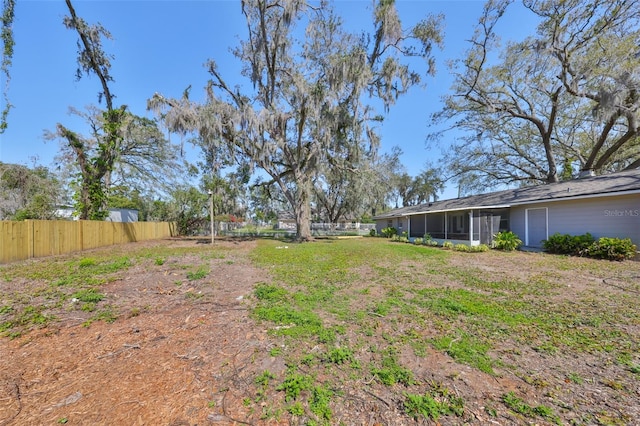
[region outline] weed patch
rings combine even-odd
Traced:
[[[454,359],[459,362],[472,366],[482,371],[490,374],[494,374],[493,367],[493,362],[487,354],[489,346],[468,334],[460,331],[455,337],[449,336],[444,336],[433,340],[433,343],[436,348],[444,351]]]
[[[507,393],[502,395],[501,400],[509,409],[516,413],[529,417],[535,417],[539,416],[545,419],[560,425],[560,420],[550,407],[539,405],[533,407],[526,403],[512,392]]]
[[[208,268],[202,267],[201,267],[194,271],[189,271],[186,276],[189,281],[193,281],[198,280],[205,278],[208,274],[209,272]]]
[[[355,358],[353,352],[350,348],[342,347],[338,347],[330,350],[323,358],[324,361],[327,362],[340,365],[348,363],[355,363]]]
[[[300,374],[296,372],[289,372],[284,381],[276,389],[276,390],[285,392],[285,399],[287,402],[295,400],[300,397],[301,392],[310,390],[313,386],[314,380],[311,376]]]
[[[392,386],[398,383],[409,386],[415,383],[413,373],[412,371],[400,365],[394,350],[391,349],[386,351],[382,358],[380,367],[371,367],[371,373],[382,383],[388,386]]]
[[[90,318],[88,320],[84,321],[82,325],[85,327],[89,327],[93,322],[98,321],[103,321],[108,323],[112,323],[117,320],[118,316],[117,311],[113,306],[109,305],[103,307],[103,309],[99,311]]]
[[[437,421],[440,416],[445,416],[449,415],[462,416],[464,412],[464,403],[462,399],[454,395],[445,387],[439,384],[432,384],[431,390],[423,395],[404,393],[405,399],[403,403],[406,414],[411,417],[417,420],[421,417],[432,420]]]
[[[44,327],[55,318],[44,313],[46,307],[41,305],[27,305],[21,310],[15,310],[13,309],[6,313],[11,313],[14,315],[8,320],[0,323],[0,333],[6,334],[14,338],[31,329]]]
[[[84,289],[79,291],[72,294],[72,298],[76,299],[82,302],[91,303],[95,303],[99,302],[104,299],[104,295],[100,293],[94,288]]]
[[[259,283],[256,287],[254,291],[256,298],[261,301],[268,302],[283,302],[287,300],[288,292],[284,289],[275,285],[271,285],[263,283]]]

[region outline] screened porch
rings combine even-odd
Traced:
[[[449,241],[456,243],[462,243],[470,245],[491,244],[494,235],[500,231],[507,231],[509,227],[509,208],[500,209],[475,209],[451,211],[431,212],[412,215],[408,216],[408,238],[422,238],[428,233],[431,238],[440,242]]]

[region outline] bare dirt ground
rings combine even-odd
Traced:
[[[185,281],[181,264],[189,264],[188,255],[152,268],[140,263],[127,270],[122,279],[103,285],[100,291],[107,295],[107,302],[118,307],[119,317],[113,324],[97,320],[87,327],[82,325],[89,316],[77,310],[60,308],[56,322],[41,329],[35,329],[15,339],[0,338],[0,425],[166,425],[305,424],[305,418],[283,414],[278,418],[261,419],[262,413],[246,401],[254,400],[259,389],[254,379],[265,370],[282,375],[286,368],[282,358],[272,356],[272,349],[283,342],[267,334],[268,325],[256,323],[250,316],[251,295],[256,283],[266,281],[268,273],[253,266],[247,256],[256,241],[219,241],[219,246],[228,249],[224,257],[207,260],[212,272],[205,280]],[[640,386],[638,382],[624,383],[624,392],[592,382],[580,385],[568,382],[563,374],[558,373],[556,382],[540,388],[535,382],[536,372],[562,371],[563,365],[573,361],[561,355],[552,357],[523,348],[503,348],[502,356],[518,352],[517,362],[527,361],[532,380],[531,384],[509,373],[492,376],[455,362],[445,353],[430,348],[426,356],[418,357],[410,351],[401,354],[401,363],[410,367],[420,380],[446,382],[464,399],[466,414],[462,417],[441,418],[441,424],[548,424],[543,420],[514,417],[498,406],[493,417],[487,414],[485,403],[511,391],[544,402],[545,393],[551,392],[574,407],[596,404],[612,415],[611,424],[640,424]],[[401,414],[401,407],[388,387],[372,382],[345,388],[333,415],[332,424],[360,425],[433,424],[426,420],[415,421]],[[585,377],[620,377],[621,367],[598,356],[585,356],[573,370]],[[136,250],[145,245],[161,244],[171,247],[192,247],[198,243],[184,239],[134,244],[118,250]],[[535,266],[535,255],[523,253],[519,258],[509,257],[519,272]],[[490,274],[500,274],[500,269],[510,265],[478,264]],[[282,393],[271,389],[263,405],[284,399]],[[25,282],[0,283],[0,291],[9,291]],[[575,275],[567,270],[565,280],[576,282]],[[194,253],[194,262],[201,257]]]

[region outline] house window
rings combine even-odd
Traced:
[[[509,220],[509,212],[508,210],[504,210],[500,212],[500,221],[499,230],[502,231],[507,231],[510,229]]]
[[[393,227],[393,222],[390,218],[387,222],[387,227]]]

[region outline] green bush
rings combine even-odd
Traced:
[[[415,245],[422,245],[424,241],[422,238],[418,237],[414,238],[414,241],[413,241]]]
[[[479,244],[481,245],[473,246],[469,247],[469,251],[472,252],[485,252],[489,250],[490,249],[488,245],[484,244]]]
[[[590,257],[604,259],[621,261],[635,257],[637,247],[632,242],[629,238],[625,239],[602,237],[589,246],[586,250],[585,255]]]
[[[454,248],[454,244],[450,241],[444,241],[442,245],[443,248],[446,249],[452,249]]]
[[[470,247],[468,245],[460,243],[455,245],[454,248],[455,251],[465,252],[469,252],[470,251]]]
[[[377,235],[376,229],[374,228],[370,230],[369,235],[372,237],[376,237]]]
[[[636,247],[629,238],[624,239],[616,238],[603,237],[597,240],[589,233],[576,236],[565,234],[555,233],[542,243],[544,248],[548,253],[590,257],[603,259],[620,261],[634,257],[636,253]]]
[[[395,242],[407,243],[409,242],[408,233],[409,232],[405,231],[401,233],[403,234],[397,235],[399,234],[395,234],[391,236],[391,240]]]
[[[582,256],[586,255],[586,251],[595,241],[594,237],[589,233],[583,234],[585,235],[574,236],[566,234],[555,233],[546,240],[543,241],[543,247],[547,252],[557,254],[562,254],[578,256]]]
[[[492,245],[495,249],[507,251],[511,251],[515,250],[522,245],[522,242],[515,233],[509,231],[505,232],[499,232],[495,234],[494,239]]]
[[[395,235],[397,235],[397,229],[393,227],[386,227],[381,230],[381,234],[385,237],[387,238],[391,238]]]

